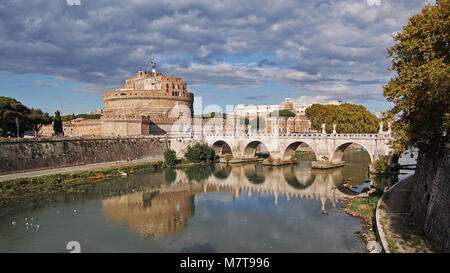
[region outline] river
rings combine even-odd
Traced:
[[[132,175],[127,177],[86,185],[81,193],[62,193],[43,200],[37,200],[0,208],[0,252],[70,252],[65,248],[70,241],[78,241],[82,252],[325,252],[365,252],[365,244],[359,234],[363,232],[360,220],[338,210],[344,204],[339,200],[350,193],[337,187],[345,182],[353,187],[353,191],[360,192],[370,185],[367,169],[369,158],[365,151],[352,150],[344,152],[345,167],[328,170],[312,170],[310,161],[303,161],[294,166],[269,167],[258,164],[235,165],[229,166],[218,164],[180,169],[171,169]]]

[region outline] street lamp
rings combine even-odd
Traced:
[[[15,121],[17,128],[17,138],[19,138],[19,121],[18,117],[15,117]]]

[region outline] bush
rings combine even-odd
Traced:
[[[176,152],[173,150],[169,148],[166,148],[164,152],[164,154],[165,164],[170,167],[172,167],[176,165],[177,163]]]
[[[380,155],[378,159],[376,160],[374,164],[375,170],[379,173],[385,173],[387,169],[387,158],[384,156]]]
[[[233,157],[232,154],[227,153],[227,154],[224,155],[224,158],[227,163],[229,163]]]
[[[192,147],[190,146],[189,145],[185,154],[186,159],[187,159],[191,162],[197,163],[206,162],[210,162],[214,160],[215,158],[215,154],[214,149],[205,144],[196,143]]]

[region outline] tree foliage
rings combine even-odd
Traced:
[[[177,163],[176,152],[173,150],[169,148],[166,148],[164,152],[164,158],[166,165],[172,167],[176,165]]]
[[[283,109],[284,110],[276,110],[270,113],[270,116],[273,117],[294,117],[297,115],[291,111]]]
[[[387,50],[393,66],[388,69],[396,74],[384,88],[384,96],[396,105],[384,114],[394,120],[392,128],[395,140],[393,146],[397,154],[410,147],[419,147],[427,146],[448,141],[448,133],[450,125],[450,114],[449,110],[450,96],[450,68],[449,63],[450,41],[449,37],[450,33],[450,0],[437,0],[435,5],[428,5],[423,8],[422,13],[412,16],[407,25],[403,27],[403,31],[395,36],[396,44]]]
[[[17,135],[17,129],[15,119],[18,118],[19,124],[20,134],[27,130],[34,130],[36,133],[40,129],[42,125],[50,124],[52,120],[51,119],[48,113],[45,113],[38,109],[30,109],[24,105],[20,102],[13,98],[0,96],[0,136],[4,137]]]
[[[191,162],[199,163],[204,162],[212,162],[215,158],[215,153],[214,149],[205,144],[204,144],[197,143],[192,146],[188,146],[187,150],[185,154],[185,158],[189,160]]]
[[[34,109],[32,108],[29,113],[28,118],[29,122],[33,128],[36,136],[43,125],[47,125],[52,123],[52,119],[49,115],[48,113],[41,112],[43,111],[39,109]]]
[[[53,126],[55,135],[56,134],[60,134],[63,133],[63,128],[61,116],[59,111],[56,111],[55,113]]]
[[[325,123],[325,128],[327,133],[333,133],[333,124],[336,124],[336,131],[339,133],[377,133],[379,129],[379,124],[380,120],[373,114],[367,110],[364,106],[346,103],[339,105],[333,105],[329,104],[325,105],[319,104],[314,104],[306,109],[306,116],[310,119],[312,128],[318,131],[322,131],[322,124]]]
[[[66,115],[61,117],[61,120],[64,122],[72,120],[77,118],[92,119],[100,119],[102,115],[100,114],[80,114],[74,115],[76,114],[72,114],[70,115]]]

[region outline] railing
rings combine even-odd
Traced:
[[[391,138],[391,133],[375,134],[366,133],[358,134],[332,134],[310,133],[281,133],[277,134],[271,133],[263,133],[255,134],[249,133],[247,134],[238,134],[234,135],[230,134],[204,134],[205,137],[274,137],[293,138],[291,137],[298,138],[300,137],[303,138],[350,138]]]

